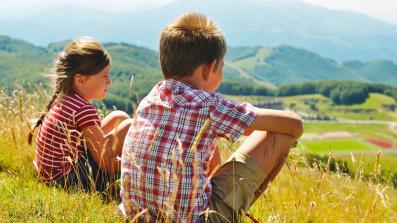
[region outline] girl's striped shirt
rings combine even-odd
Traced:
[[[82,145],[82,137],[81,130],[92,125],[101,125],[101,123],[98,112],[95,106],[77,94],[63,95],[59,100],[55,101],[49,111],[46,115],[40,128],[36,143],[36,156],[34,162],[38,172],[42,180],[47,181],[57,180],[66,175],[73,167],[80,155],[80,153],[84,151],[84,147]]]

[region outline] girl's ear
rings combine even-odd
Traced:
[[[85,78],[84,76],[80,74],[76,74],[74,77],[74,85],[77,86],[82,86],[85,82]]]

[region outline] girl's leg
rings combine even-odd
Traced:
[[[115,128],[123,121],[130,118],[128,114],[122,111],[113,111],[102,120],[101,127],[105,134],[107,134]]]
[[[111,175],[116,175],[120,172],[120,168],[121,164],[117,157],[121,157],[122,150],[125,138],[130,126],[134,120],[130,119],[125,119],[119,124],[114,128],[109,131],[104,137],[104,145],[99,145],[99,149],[96,149],[95,146],[91,147],[90,154],[94,157],[100,157],[94,161],[98,166],[99,170],[107,171]]]
[[[121,157],[122,149],[124,142],[125,137],[132,122],[128,114],[122,111],[117,111],[112,112],[108,115],[102,120],[101,127],[106,136],[107,143],[110,143],[112,151],[112,157],[113,165],[118,168],[115,169],[119,170],[120,162],[117,160],[117,156]]]
[[[107,133],[106,138],[107,139],[110,144],[111,142],[113,154],[121,155],[122,149],[124,143],[125,137],[129,129],[129,128],[133,121],[133,119],[124,119],[112,129]]]
[[[132,124],[132,120],[126,112],[116,110],[112,112],[103,119],[101,123],[101,128],[105,135],[106,143],[110,144],[111,152],[111,157],[109,157],[114,168],[118,173],[120,169],[120,163],[117,159],[118,156],[121,157],[122,149],[124,142],[125,137],[131,124]]]

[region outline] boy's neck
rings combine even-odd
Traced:
[[[194,71],[192,75],[181,78],[179,80],[189,83],[194,88],[200,90],[209,91],[207,88],[205,80],[203,78],[203,66],[198,66]]]

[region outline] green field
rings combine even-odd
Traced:
[[[307,153],[327,154],[331,151],[334,153],[343,153],[354,152],[354,153],[363,151],[364,152],[375,152],[379,150],[379,148],[377,147],[364,142],[362,140],[350,139],[325,139],[327,140],[322,140],[310,141],[304,142],[304,147],[307,148]]]
[[[397,143],[397,134],[391,130],[388,125],[382,124],[352,124],[348,123],[328,122],[308,122],[304,124],[304,137],[306,133],[307,134],[317,135],[328,132],[333,132],[344,131],[349,132],[355,135],[360,138],[366,139],[367,138],[374,138],[394,142],[392,143]]]
[[[237,96],[225,95],[226,97],[239,102],[249,102],[254,104],[260,101],[279,100],[283,101],[285,108],[291,109],[301,113],[303,116],[307,115],[328,117],[333,118],[337,118],[357,120],[372,120],[393,121],[397,121],[397,113],[389,110],[384,106],[397,106],[396,102],[392,97],[377,93],[370,93],[369,98],[363,103],[349,106],[339,105],[334,105],[330,99],[319,94],[304,95],[285,97],[250,96]]]
[[[374,120],[393,121],[397,121],[397,116],[396,112],[387,110],[384,106],[389,105],[397,105],[396,101],[392,98],[388,96],[381,94],[375,93],[371,93],[369,98],[363,103],[349,106],[337,105],[332,104],[329,99],[321,95],[311,95],[297,96],[287,97],[283,98],[287,108],[291,107],[291,104],[295,104],[294,109],[298,111],[321,115],[325,115],[331,117],[348,119],[357,120]],[[310,103],[310,100],[314,102]]]

